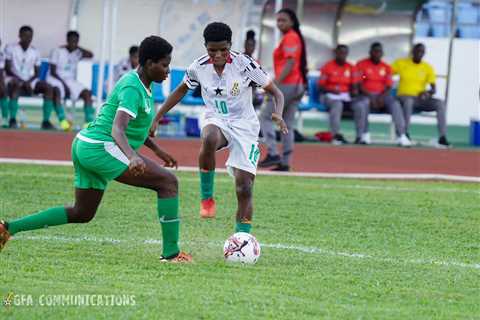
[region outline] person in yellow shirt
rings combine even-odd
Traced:
[[[425,54],[425,45],[421,43],[416,43],[413,48],[411,57],[399,59],[394,62],[392,66],[393,73],[399,75],[400,79],[397,91],[397,97],[402,106],[406,130],[408,138],[410,138],[408,131],[411,116],[414,111],[436,111],[437,115],[437,124],[439,132],[439,137],[437,146],[441,148],[448,148],[450,145],[446,137],[446,109],[444,101],[433,97],[436,92],[436,79],[435,72],[432,66],[426,62],[422,61]]]

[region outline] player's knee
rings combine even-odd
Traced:
[[[177,196],[178,192],[178,181],[177,177],[173,174],[169,172],[163,179],[159,179],[160,182],[157,187],[156,190],[159,197],[173,197]]]
[[[252,196],[252,183],[249,181],[243,181],[241,182],[236,184],[236,192],[239,197],[244,198],[251,198]]]
[[[211,150],[215,151],[217,147],[218,139],[217,135],[214,133],[207,133],[203,138],[202,149],[205,150]]]

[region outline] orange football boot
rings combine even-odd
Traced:
[[[215,218],[216,212],[216,207],[215,202],[213,198],[209,198],[201,201],[200,216],[202,218]]]

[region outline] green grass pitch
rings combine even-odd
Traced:
[[[216,184],[218,219],[202,222],[198,216],[198,176],[193,173],[179,173],[182,225],[181,234],[182,248],[193,254],[195,261],[192,265],[160,264],[160,228],[156,214],[155,194],[150,191],[112,183],[109,187],[95,219],[87,225],[70,225],[18,234],[0,254],[0,302],[10,293],[33,297],[34,306],[22,305],[0,306],[0,319],[323,319],[480,319],[480,193],[478,184],[344,180],[258,176],[255,185],[254,233],[262,244],[262,256],[255,266],[226,265],[223,260],[222,251],[224,241],[233,231],[236,203],[232,181],[227,175],[217,175]],[[0,164],[0,219],[10,219],[52,206],[70,203],[73,199],[72,168]],[[135,306],[40,306],[37,301],[41,295],[134,295]]]

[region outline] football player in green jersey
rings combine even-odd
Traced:
[[[72,223],[85,223],[91,221],[95,215],[109,181],[114,180],[126,184],[153,190],[157,193],[158,214],[161,225],[163,241],[163,250],[160,260],[172,262],[189,262],[193,258],[179,249],[178,183],[176,176],[155,162],[137,153],[138,149],[143,145],[147,146],[164,162],[166,167],[177,167],[176,160],[158,146],[148,134],[154,115],[154,103],[151,89],[154,81],[160,82],[168,78],[172,47],[166,40],[156,36],[150,36],[143,40],[139,49],[139,68],[127,73],[120,79],[102,107],[97,117],[89,126],[78,133],[72,144],[72,156],[75,172],[75,202],[73,206],[55,207],[8,222],[0,221],[0,251],[11,236],[19,232]]]

